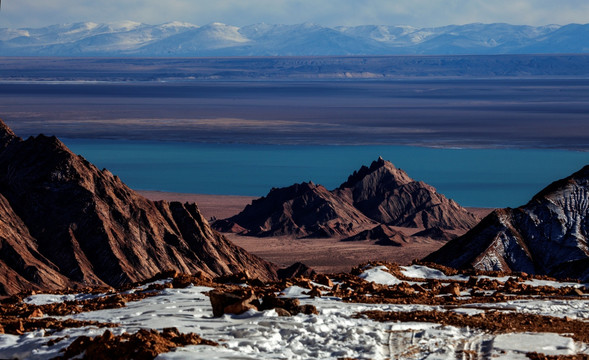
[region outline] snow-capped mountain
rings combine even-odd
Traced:
[[[414,54],[511,54],[534,53],[584,53],[589,51],[589,24],[550,25],[538,27],[498,23],[455,25],[433,28],[417,28],[406,26],[367,25],[350,27],[342,26],[332,28],[308,23],[292,25],[280,25],[260,24],[239,27],[216,23],[201,26],[178,22],[155,25],[127,21],[118,23],[98,24],[89,22],[48,26],[42,28],[0,29],[0,56],[32,55],[45,56],[238,56],[371,55]]]

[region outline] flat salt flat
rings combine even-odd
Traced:
[[[212,317],[212,309],[206,293],[212,288],[191,286],[184,289],[164,289],[160,295],[129,303],[124,308],[94,311],[67,316],[78,320],[91,320],[120,323],[121,327],[110,330],[116,335],[125,332],[133,333],[142,328],[162,329],[166,327],[176,327],[182,332],[194,332],[205,338],[219,342],[222,347],[190,346],[159,355],[158,359],[192,359],[196,358],[221,359],[333,359],[345,357],[364,359],[460,359],[464,351],[472,351],[480,357],[491,357],[499,359],[526,359],[525,352],[535,351],[551,355],[589,353],[589,345],[576,342],[565,336],[549,333],[525,333],[493,335],[479,330],[428,323],[381,323],[364,318],[356,319],[351,317],[358,312],[370,310],[401,311],[446,310],[440,306],[384,304],[361,304],[345,303],[337,298],[310,298],[303,289],[295,286],[285,289],[282,296],[299,298],[302,304],[313,304],[319,309],[320,315],[299,315],[291,317],[279,317],[274,310],[262,312],[250,311],[240,315],[225,315],[219,318]],[[0,334],[0,358],[44,359],[59,355],[59,352],[81,335],[95,336],[103,333],[104,329],[88,328],[68,329],[46,336],[45,331],[38,331],[18,336]],[[487,306],[502,310],[589,320],[589,300],[537,300],[512,301],[495,304],[469,304],[452,311],[477,313]],[[391,280],[385,266],[365,269],[363,277],[370,281]],[[60,295],[39,294],[30,297],[25,301],[32,304],[57,302],[71,299]],[[403,267],[406,273],[429,275],[423,279],[443,277],[433,269],[421,266]],[[48,340],[68,336],[50,348],[46,345]],[[78,299],[84,295],[71,295]]]

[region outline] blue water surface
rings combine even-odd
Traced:
[[[448,149],[400,146],[335,146],[216,144],[90,139],[64,139],[65,143],[76,153],[80,154],[100,168],[107,168],[134,189],[209,194],[263,196],[273,187],[281,187],[304,181],[312,181],[333,189],[343,183],[352,172],[382,156],[404,170],[413,178],[433,185],[439,191],[464,206],[489,207],[515,207],[524,204],[536,193],[553,181],[568,176],[589,163],[589,153],[560,150],[504,149]]]

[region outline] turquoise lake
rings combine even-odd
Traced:
[[[70,139],[63,140],[74,152],[83,156],[100,168],[108,168],[134,189],[207,194],[263,196],[273,187],[281,187],[304,181],[311,181],[323,185],[331,190],[343,183],[352,172],[382,156],[404,170],[413,178],[433,185],[437,190],[464,206],[485,207],[515,207],[526,203],[533,195],[552,182],[571,174],[589,163],[589,153],[560,150],[500,149],[449,149],[401,146],[321,146],[287,145],[210,144],[196,143],[87,139]]]

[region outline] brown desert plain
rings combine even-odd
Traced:
[[[343,242],[336,238],[312,238],[298,239],[289,236],[273,237],[261,237],[243,236],[231,233],[224,233],[232,242],[248,251],[280,266],[287,266],[300,261],[317,271],[325,273],[347,272],[359,264],[370,261],[384,261],[402,264],[408,264],[414,259],[420,259],[440,248],[446,242],[424,238],[415,238],[415,241],[400,247],[379,245],[372,241]],[[238,213],[257,197],[243,196],[195,194],[189,194],[154,191],[137,191],[142,195],[151,200],[159,200],[189,202],[195,202],[206,219],[222,219],[230,217]],[[481,219],[494,209],[488,208],[466,208]],[[409,236],[425,229],[423,228],[411,228],[395,227],[395,229]],[[464,232],[454,232],[459,236]]]

